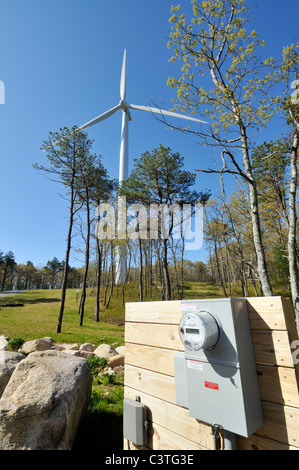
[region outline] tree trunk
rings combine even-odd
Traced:
[[[114,267],[113,250],[113,243],[111,242],[111,278],[111,284],[110,291],[108,299],[106,306],[107,311],[108,310],[110,302],[112,297],[114,284]]]
[[[162,258],[163,268],[163,272],[165,284],[165,293],[166,301],[169,300],[171,300],[171,290],[169,272],[168,268],[167,253],[167,244],[168,240],[167,239],[163,239],[163,253]]]
[[[3,275],[2,282],[1,290],[3,291],[5,286],[5,283],[7,274],[8,266],[6,262]]]
[[[139,246],[139,258],[140,262],[139,271],[139,288],[140,298],[140,302],[143,302],[143,265],[142,246],[142,242],[140,238],[140,236],[138,240]]]
[[[74,210],[74,181],[75,173],[73,170],[71,185],[70,208],[70,218],[67,239],[67,245],[65,259],[64,271],[61,290],[61,297],[60,306],[57,323],[56,329],[56,333],[61,333],[62,322],[64,310],[66,294],[67,282],[68,275],[69,269],[69,261],[71,246],[71,237],[73,224]]]
[[[88,189],[86,189],[86,206],[87,214],[86,218],[87,226],[86,245],[85,256],[85,269],[83,279],[81,296],[79,310],[80,317],[79,318],[79,326],[83,325],[84,310],[85,306],[86,294],[87,278],[89,267],[89,258],[90,236],[90,211],[89,202]]]
[[[225,284],[223,279],[222,276],[219,263],[218,255],[218,251],[217,247],[216,240],[214,240],[214,247],[215,257],[217,269],[219,280],[220,283],[223,290],[224,294],[227,299],[228,296],[225,288]]]
[[[100,286],[101,282],[102,262],[102,253],[99,240],[100,239],[96,238],[97,259],[97,264],[96,285],[96,302],[95,317],[95,321],[99,323],[100,309]]]
[[[299,130],[297,130],[294,136],[290,159],[291,167],[291,175],[289,195],[289,222],[288,245],[288,251],[289,269],[291,292],[293,305],[297,321],[299,317],[299,299],[298,276],[298,271],[296,259],[296,221],[297,223],[296,204],[297,178],[298,177],[297,164],[298,143],[299,137]]]
[[[273,293],[267,269],[264,249],[262,239],[261,227],[258,206],[258,198],[256,184],[252,171],[250,162],[246,132],[242,124],[239,125],[241,136],[242,145],[243,163],[246,175],[249,181],[249,188],[250,210],[251,214],[253,238],[257,260],[257,269],[264,296],[272,296]]]

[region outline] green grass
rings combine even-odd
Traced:
[[[119,320],[124,317],[122,313],[118,314],[117,309],[105,311],[100,322],[95,322],[94,317],[94,309],[95,299],[93,294],[89,289],[87,297],[84,317],[83,326],[79,326],[79,318],[78,314],[79,298],[76,302],[76,289],[69,289],[67,292],[65,308],[62,325],[62,333],[56,334],[56,325],[60,302],[60,290],[35,290],[12,296],[0,298],[0,333],[10,338],[17,337],[21,337],[26,341],[48,336],[52,337],[55,342],[72,343],[80,343],[89,342],[97,345],[103,342],[114,343],[118,345],[124,344],[123,339],[124,329],[123,325],[119,326]],[[7,307],[2,306],[13,303],[21,306]],[[111,313],[111,318],[107,322],[109,313]]]
[[[60,302],[60,290],[33,290],[12,296],[0,298],[0,333],[10,338],[19,337],[26,341],[48,336],[52,337],[54,342],[73,343],[80,343],[89,342],[96,345],[106,342],[110,344],[117,342],[117,346],[124,344],[124,319],[125,309],[122,305],[121,289],[115,286],[109,308],[107,311],[101,303],[100,322],[95,322],[94,318],[95,306],[95,291],[88,289],[85,307],[83,326],[79,326],[78,310],[81,290],[77,297],[76,289],[68,289],[67,293],[61,333],[56,334],[56,325]],[[221,288],[203,283],[188,282],[185,287],[185,298],[211,298],[223,296]],[[139,301],[138,283],[128,283],[126,288],[125,301],[130,302]],[[152,296],[152,300],[160,300],[160,293],[157,289]],[[4,306],[8,304],[13,306]]]

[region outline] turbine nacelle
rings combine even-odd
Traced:
[[[121,109],[128,114],[129,121],[131,121],[132,120],[131,115],[129,111],[130,106],[125,100],[121,99],[119,103],[120,109]]]

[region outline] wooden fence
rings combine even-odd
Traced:
[[[182,313],[182,301],[156,302],[126,303],[125,344],[125,397],[133,399],[137,396],[141,397],[141,402],[147,406],[149,412],[150,430],[147,449],[160,450],[202,450],[213,449],[213,438],[210,426],[189,416],[188,410],[176,405],[174,375],[174,354],[184,349],[179,337],[178,326]],[[291,349],[291,342],[298,340],[298,336],[291,301],[280,297],[247,297],[248,309],[261,395],[264,419],[264,426],[247,439],[237,435],[236,445],[238,450],[299,450],[299,416],[298,369],[294,362],[292,355],[296,358],[296,349]],[[135,448],[132,443],[124,442],[124,449]],[[298,348],[299,343],[292,343]],[[296,359],[299,360],[299,349]]]

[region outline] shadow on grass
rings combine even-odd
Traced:
[[[123,449],[123,417],[120,415],[101,410],[97,410],[84,416],[80,425],[72,450],[78,451],[87,450],[113,450],[115,451]]]
[[[13,306],[23,306],[27,304],[52,303],[55,303],[60,302],[60,298],[41,298],[31,299],[31,300],[26,297],[26,299],[24,298],[19,298],[15,300],[17,301],[7,302],[7,299],[4,298],[0,300],[0,307]]]

